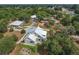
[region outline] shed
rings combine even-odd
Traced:
[[[32,15],[31,18],[33,19],[38,17],[36,15]]]

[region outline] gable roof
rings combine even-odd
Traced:
[[[26,32],[29,33],[34,33],[34,32],[36,28],[37,27],[31,27],[27,29],[26,27]]]
[[[18,26],[22,24],[24,22],[22,21],[17,20],[13,22],[8,25],[13,25]]]
[[[29,39],[35,42],[38,37],[36,36],[34,35],[36,34],[29,34],[28,37]]]
[[[44,39],[46,38],[47,33],[48,32],[43,29],[39,27],[37,27],[35,31],[35,33]]]
[[[39,35],[39,38],[46,39],[47,33],[48,32],[43,29],[39,27],[35,28],[37,27],[32,27],[27,29],[26,30],[27,35],[28,34],[36,34],[37,38]],[[33,37],[29,37],[34,40],[33,36],[31,35]],[[37,35],[38,35],[38,36],[37,37]]]

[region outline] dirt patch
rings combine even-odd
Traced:
[[[16,45],[16,46],[12,52],[11,51],[10,55],[17,55],[18,51],[20,51],[21,47],[18,45]]]
[[[21,31],[15,31],[11,32],[7,31],[8,32],[4,33],[4,36],[9,36],[16,35],[18,38],[18,40],[24,35],[19,32]]]
[[[19,52],[20,55],[30,55],[31,54],[31,50],[27,48],[22,48]]]

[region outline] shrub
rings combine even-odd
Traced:
[[[4,37],[4,36],[1,32],[0,35],[0,39]]]
[[[25,32],[24,28],[22,31],[21,29],[21,34],[24,34]]]

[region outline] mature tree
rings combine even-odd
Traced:
[[[79,9],[76,9],[75,12],[77,14],[79,14]]]
[[[3,23],[0,23],[0,32],[2,33],[7,31],[7,25]]]
[[[61,45],[64,52],[63,52],[63,54],[67,54],[68,55],[68,54],[78,54],[79,50],[78,50],[79,48],[74,44],[74,41],[72,40],[72,38],[70,38],[67,34],[67,33],[63,33],[64,32],[56,34],[56,36],[60,44]],[[73,52],[73,51],[77,51],[77,52]],[[75,47],[75,49],[73,49]],[[73,47],[73,46],[75,46]],[[65,31],[64,31],[65,32]]]
[[[61,20],[61,22],[64,26],[68,26],[71,25],[72,20],[70,16],[71,15],[66,15],[66,17]]]
[[[72,19],[72,22],[77,21],[79,22],[79,15],[75,15]]]
[[[52,54],[56,55],[64,53],[63,52],[62,47],[60,46],[58,41],[54,39],[50,39],[52,40],[48,43],[47,49],[48,47],[48,54],[52,55]],[[49,38],[48,40],[50,40]]]
[[[74,22],[74,26],[76,30],[76,32],[78,32],[79,34],[79,22],[75,21]]]
[[[75,35],[76,34],[76,30],[75,30],[74,26],[67,26],[63,29],[70,35]]]
[[[71,40],[73,39],[69,37],[67,33],[63,30],[64,31],[56,33],[53,35],[52,33],[51,36],[49,36],[47,41],[44,42],[44,44],[42,44],[42,49],[47,49],[49,55],[50,54],[54,54],[59,55],[60,54],[65,55],[78,54],[79,54],[79,48],[75,45],[73,40]],[[41,48],[41,47],[40,46],[40,48]],[[75,51],[76,51],[76,52],[75,53]]]
[[[55,20],[50,20],[49,23],[50,25],[54,25],[55,24]]]
[[[4,37],[4,36],[1,32],[0,35],[0,39]]]
[[[72,23],[75,28],[75,29],[77,32],[78,34],[79,32],[79,15],[77,15],[72,18]]]
[[[0,54],[8,54],[12,51],[15,46],[15,41],[16,43],[14,35],[13,37],[5,37],[0,40]]]
[[[62,11],[62,7],[57,7],[57,6],[53,9],[57,10]]]
[[[43,16],[41,15],[37,15],[38,21],[39,21],[43,20]]]
[[[24,28],[22,31],[21,29],[21,34],[24,34],[25,32]]]
[[[30,18],[31,17],[27,16],[23,17],[25,16],[21,17],[20,16],[19,20],[22,21],[28,22]]]

